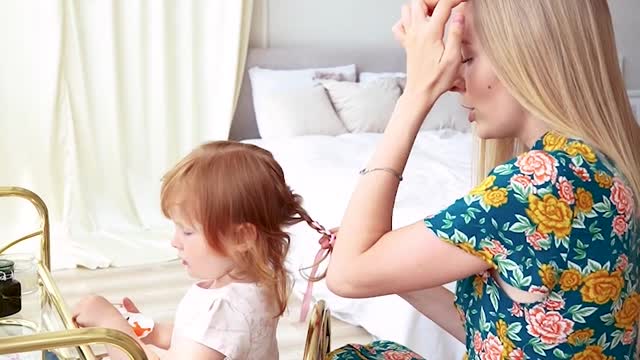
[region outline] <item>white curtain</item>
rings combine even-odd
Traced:
[[[129,265],[167,260],[175,257],[175,252],[170,246],[171,226],[161,215],[159,204],[160,179],[166,170],[194,147],[205,141],[227,138],[244,67],[253,0],[232,0],[170,1],[140,0],[60,1],[53,12],[51,30],[58,33],[57,46],[42,55],[52,63],[50,72],[42,70],[54,90],[43,90],[43,98],[54,103],[38,117],[36,130],[20,131],[13,148],[22,150],[34,146],[24,141],[24,135],[33,134],[48,139],[47,147],[36,150],[38,156],[18,163],[24,178],[13,176],[13,184],[32,186],[41,193],[50,207],[54,224],[54,266],[63,267],[77,264],[89,267]],[[41,1],[20,1],[40,6]],[[15,111],[20,111],[20,105],[14,104]],[[9,121],[2,113],[1,122]]]

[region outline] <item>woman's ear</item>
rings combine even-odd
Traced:
[[[257,230],[254,224],[248,223],[244,223],[235,226],[234,233],[236,240],[236,250],[241,252],[245,252],[250,250],[254,245],[257,240]]]

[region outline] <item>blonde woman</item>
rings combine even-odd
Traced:
[[[393,31],[407,52],[407,86],[378,147],[353,194],[340,229],[327,273],[328,286],[339,295],[355,298],[398,294],[466,345],[468,359],[634,359],[640,310],[638,200],[640,196],[640,136],[619,70],[610,14],[606,0],[472,0],[459,7],[461,0],[416,0],[402,9],[402,17]],[[479,139],[480,185],[439,213],[401,229],[391,230],[393,203],[411,147],[421,123],[438,97],[450,89],[460,91]],[[419,355],[394,343],[378,342],[368,346],[351,345],[332,353],[332,359],[422,359]],[[456,295],[441,285],[458,280]],[[444,41],[445,23],[452,17],[447,37]]]

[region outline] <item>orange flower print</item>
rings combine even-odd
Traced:
[[[565,200],[568,204],[572,205],[575,201],[575,197],[573,185],[564,177],[559,177],[558,181],[556,185],[561,199]]]
[[[565,151],[570,155],[574,157],[580,154],[587,162],[592,163],[596,162],[597,158],[593,150],[587,145],[583,143],[579,142],[572,142],[566,147]]]
[[[578,188],[576,195],[576,210],[583,213],[591,213],[593,206],[593,195],[588,191],[582,188]]]
[[[508,202],[508,192],[506,188],[493,187],[492,189],[484,191],[483,198],[484,203],[492,207],[500,207]]]
[[[549,289],[553,289],[557,283],[557,274],[556,269],[552,266],[548,264],[542,264],[538,272],[541,278],[544,285]]]
[[[492,187],[495,181],[496,177],[496,176],[491,175],[486,178],[478,185],[473,189],[470,191],[469,195],[475,196],[479,195],[483,195],[486,191]]]
[[[617,235],[621,237],[623,237],[627,232],[629,225],[626,220],[624,215],[616,215],[618,216],[614,217],[612,226],[613,228],[613,232]]]
[[[613,184],[613,180],[612,177],[601,171],[599,171],[595,173],[595,179],[598,184],[601,188],[607,189],[611,188]]]
[[[519,156],[515,164],[519,169],[522,174],[529,175],[533,175],[533,185],[541,185],[547,182],[555,182],[558,174],[557,169],[558,163],[556,159],[545,151],[533,150]]]
[[[573,164],[568,165],[573,171],[575,175],[579,177],[582,181],[587,182],[591,181],[590,176],[588,172],[585,168],[581,167],[577,167]]]
[[[617,209],[619,214],[624,215],[628,220],[632,214],[634,209],[634,205],[633,194],[630,188],[629,188],[618,178],[614,178],[613,182],[614,182],[613,186],[611,189],[611,202],[615,205]]]
[[[567,139],[566,137],[549,132],[544,136],[543,141],[543,147],[545,151],[549,152],[563,149],[567,143]]]
[[[616,360],[612,357],[606,356],[603,352],[602,347],[598,346],[587,346],[585,350],[573,356],[571,360]]]
[[[529,208],[525,210],[528,216],[537,226],[537,230],[544,234],[554,233],[559,238],[567,237],[571,232],[573,217],[573,212],[569,205],[564,201],[557,198],[551,194],[547,194],[541,199],[533,195],[529,196]]]
[[[632,330],[637,321],[640,314],[640,294],[636,293],[625,300],[621,309],[615,313],[616,327],[628,330]]]
[[[496,326],[497,335],[504,347],[503,352],[503,356],[507,356],[515,347],[513,343],[508,337],[508,324],[503,320],[501,319],[497,321]]]
[[[587,275],[583,281],[584,285],[581,290],[583,301],[588,302],[595,303],[599,305],[603,305],[611,301],[619,300],[624,284],[624,280],[618,270],[610,274],[607,270],[600,270]]]
[[[549,345],[556,345],[566,342],[567,338],[573,331],[574,322],[568,319],[563,318],[562,314],[555,311],[546,312],[540,304],[525,313],[527,328],[529,334],[540,339],[542,343]]]
[[[475,294],[478,298],[481,297],[482,297],[483,293],[484,285],[484,281],[482,277],[478,275],[476,275],[474,279],[473,284],[475,292]]]
[[[575,269],[569,269],[562,272],[560,279],[560,286],[563,291],[568,291],[577,290],[582,282],[582,276],[581,272]]]
[[[568,343],[573,346],[579,346],[584,344],[588,342],[594,335],[594,330],[589,328],[585,328],[587,329],[583,329],[573,332],[568,338]]]

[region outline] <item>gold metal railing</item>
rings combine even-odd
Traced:
[[[331,349],[331,322],[330,311],[327,307],[325,302],[321,299],[314,307],[311,313],[303,357],[303,360],[325,360]]]
[[[92,344],[105,344],[114,346],[124,351],[133,360],[148,359],[141,346],[126,334],[117,330],[102,328],[85,328],[83,329],[73,329],[23,336],[16,336],[3,338],[0,344],[0,355],[44,350],[82,346],[86,346]]]
[[[27,200],[36,208],[40,219],[39,230],[12,241],[0,247],[0,254],[24,241],[40,236],[40,256],[37,267],[41,297],[41,307],[49,301],[61,319],[66,330],[22,336],[4,337],[0,343],[0,355],[15,353],[72,347],[77,347],[82,360],[95,360],[96,358],[89,346],[91,344],[107,344],[115,346],[122,350],[133,360],[147,360],[145,353],[136,341],[120,331],[99,328],[77,329],[69,311],[65,305],[60,292],[51,274],[50,229],[48,210],[43,200],[35,193],[27,189],[16,187],[0,187],[0,198],[7,197],[15,197]],[[0,325],[19,326],[37,330],[37,326],[33,323],[26,320],[14,319],[0,319]]]

